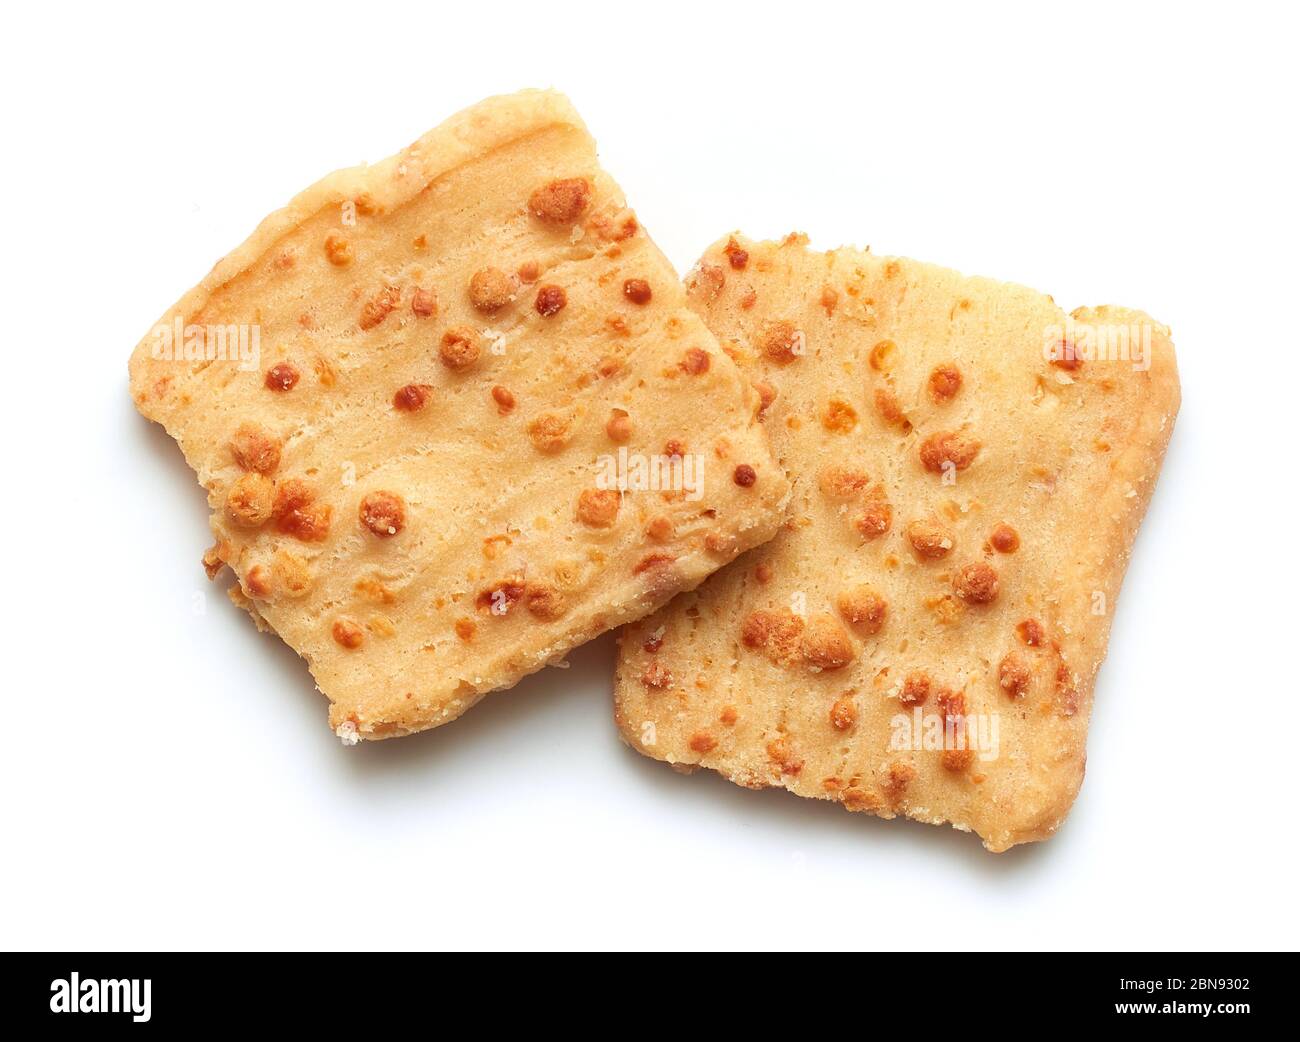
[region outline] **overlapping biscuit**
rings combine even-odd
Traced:
[[[682,286],[596,159],[594,143],[566,98],[545,91],[488,100],[458,115],[382,164],[334,173],[275,213],[166,314],[135,350],[130,367],[132,394],[142,414],[166,426],[208,492],[216,543],[205,559],[211,574],[228,565],[239,579],[233,598],[302,655],[331,704],[330,723],[347,742],[405,734],[449,722],[493,689],[504,688],[608,628],[644,615],[774,532],[787,486],[756,418],[759,398],[686,303]]]
[[[848,249],[819,254],[796,235],[780,243],[754,243],[736,236],[715,245],[688,279],[690,301],[762,394],[764,424],[793,485],[791,513],[779,535],[662,610],[622,631],[616,678],[616,719],[628,744],[685,771],[706,766],[747,787],[777,786],[887,818],[900,815],[977,832],[992,851],[1048,836],[1061,824],[1081,784],[1093,688],[1130,549],[1155,482],[1179,403],[1179,385],[1168,331],[1141,313],[1107,307],[1064,313],[1049,298],[1026,288]]]

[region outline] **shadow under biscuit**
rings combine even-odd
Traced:
[[[806,848],[847,840],[860,847],[863,859],[870,859],[874,853],[913,852],[918,848],[946,861],[959,860],[968,871],[994,882],[1017,880],[1026,872],[1043,870],[1055,860],[1069,857],[1068,845],[1058,836],[1051,843],[1023,843],[997,856],[984,849],[978,836],[945,825],[938,827],[901,816],[891,820],[868,814],[848,812],[834,801],[807,799],[777,787],[755,790],[742,788],[711,769],[701,768],[690,774],[674,771],[665,764],[625,749],[628,766],[650,790],[651,799],[665,811],[660,821],[671,821],[690,814],[721,815],[741,829],[757,823],[778,828],[794,843]]]
[[[444,726],[395,739],[363,742],[346,749],[326,730],[329,740],[340,746],[340,754],[347,769],[365,783],[411,774],[432,781],[452,773],[491,771],[504,753],[503,744],[510,737],[531,736],[545,747],[548,760],[566,760],[570,751],[550,740],[571,733],[574,722],[563,704],[570,699],[580,700],[583,708],[573,710],[585,714],[594,698],[603,717],[612,715],[611,693],[606,682],[593,692],[588,678],[613,676],[614,633],[607,633],[567,653],[567,667],[550,666],[522,679],[515,687],[487,694],[472,710]],[[610,738],[616,740],[611,723]]]

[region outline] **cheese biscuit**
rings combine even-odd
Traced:
[[[1091,698],[1131,545],[1154,486],[1179,404],[1179,384],[1168,330],[1141,313],[1108,306],[1066,314],[1042,293],[925,264],[846,249],[818,254],[799,236],[759,244],[734,236],[712,247],[688,280],[691,303],[761,393],[763,421],[793,484],[791,514],[777,537],[620,635],[615,715],[626,742],[685,771],[706,766],[747,787],[778,787],[884,817],[902,816],[977,832],[994,852],[1051,835],[1066,815],[1082,782]]]
[[[211,575],[228,566],[238,578],[234,599],[303,656],[330,705],[330,724],[346,742],[408,734],[453,720],[489,691],[505,688],[602,632],[645,614],[774,533],[788,489],[757,420],[759,397],[687,304],[681,284],[597,159],[593,141],[568,101],[556,93],[531,91],[485,101],[454,117],[387,161],[327,176],[272,216],[161,318],[130,359],[130,390],[140,411],[172,434],[209,495],[215,544],[204,560]]]

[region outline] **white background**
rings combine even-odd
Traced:
[[[1296,941],[1297,624],[1296,503],[1300,408],[1296,24],[1282,11],[1236,3],[1218,17],[1183,6],[1081,4],[1073,13],[964,4],[902,12],[899,5],[494,3],[310,5],[291,15],[270,4],[12,6],[5,12],[3,216],[3,699],[0,943],[5,947],[1049,947],[1295,947]],[[820,249],[848,242],[1030,284],[1061,302],[1138,305],[1174,328],[1185,400],[1154,503],[1137,544],[1096,695],[1086,784],[1056,838],[996,858],[956,831],[865,817],[777,792],[749,793],[706,773],[685,778],[620,746],[611,720],[608,636],[435,733],[345,750],[325,726],[325,704],[297,657],[228,604],[198,566],[208,538],[204,497],[171,440],[135,414],[126,386],[126,357],[157,316],[270,211],[330,169],[387,156],[467,103],[532,84],[568,92],[649,231],[683,272],[710,241],[735,227],[762,238],[801,228]]]

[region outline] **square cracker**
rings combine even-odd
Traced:
[[[735,237],[710,249],[688,281],[691,303],[764,395],[764,423],[793,484],[791,516],[779,535],[666,608],[622,632],[616,679],[616,716],[623,736],[635,749],[688,771],[704,765],[747,787],[777,786],[885,817],[900,815],[977,832],[991,851],[1049,836],[1063,820],[1082,782],[1091,696],[1130,547],[1152,491],[1179,404],[1179,385],[1168,331],[1140,313],[1105,307],[1064,314],[1049,298],[1026,288],[848,249],[819,254],[794,235],[782,243],[753,243]],[[1096,349],[1102,333],[1114,334],[1111,350]],[[1122,360],[1121,334],[1135,337]]]
[[[330,705],[330,724],[346,742],[402,735],[451,721],[491,690],[507,687],[588,639],[652,610],[775,531],[787,485],[768,452],[754,391],[687,305],[682,285],[597,162],[594,143],[565,97],[532,91],[486,101],[462,112],[384,163],[333,173],[274,214],[167,313],[130,359],[131,391],[141,413],[167,427],[208,492],[216,543],[205,559],[211,574],[228,565],[239,579],[233,598],[304,657]],[[663,457],[667,449],[709,455],[700,494],[599,489],[601,466],[618,449]],[[743,463],[757,478],[743,487],[727,477]],[[243,325],[247,352],[234,350]]]

